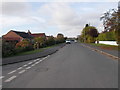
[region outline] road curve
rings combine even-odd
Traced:
[[[29,66],[25,66],[21,69],[19,71],[18,67],[16,69],[14,66],[17,66],[17,63],[10,66],[9,65],[3,66],[3,75],[5,76],[3,79],[3,88],[117,88],[118,86],[118,61],[116,60],[114,60],[106,56],[96,52],[84,47],[79,43],[72,43],[74,44],[69,44],[65,46],[55,53],[45,58],[41,58],[35,61],[36,60],[31,60],[31,61],[19,64],[18,66],[20,65],[28,64],[29,62]],[[7,74],[10,73],[12,74]]]

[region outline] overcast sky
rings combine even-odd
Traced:
[[[117,2],[4,2],[0,8],[2,8],[2,12],[0,14],[0,18],[2,21],[2,27],[0,26],[1,31],[2,29],[0,36],[7,33],[10,30],[23,31],[27,32],[27,30],[29,30],[33,33],[41,33],[43,32],[47,34],[45,35],[52,35],[56,36],[58,32],[59,33],[63,33],[66,36],[71,37],[75,37],[80,34],[81,34],[81,30],[84,28],[85,24],[90,23],[90,25],[95,26],[98,30],[100,33],[103,29],[102,21],[100,21],[100,16],[102,16],[104,12],[105,12],[110,9],[114,9],[113,8],[117,9]]]

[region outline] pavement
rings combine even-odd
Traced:
[[[5,88],[118,88],[118,60],[114,60],[114,59],[101,54],[88,48],[86,48],[80,43],[74,43],[72,44],[68,44],[62,48],[60,49],[55,53],[47,56],[43,58],[39,58],[28,61],[12,64],[3,66],[2,70],[3,72],[2,77],[1,75],[0,79],[2,79],[2,87]]]

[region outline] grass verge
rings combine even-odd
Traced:
[[[90,45],[96,46],[102,49],[113,50],[119,50],[120,52],[120,47],[118,46],[112,45],[100,44],[90,43]]]
[[[5,58],[18,56],[28,55],[33,54],[40,52],[41,52],[46,49],[54,47],[59,45],[61,44],[57,44],[50,46],[38,49],[30,51],[21,52],[14,55],[13,55],[6,57],[2,57]]]

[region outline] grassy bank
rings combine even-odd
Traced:
[[[102,49],[113,50],[119,50],[120,52],[120,47],[113,45],[100,44],[90,43],[90,45],[96,46]]]
[[[54,47],[60,45],[58,44],[50,46],[47,47],[34,50],[30,51],[21,52],[14,55],[9,56],[9,57],[20,56],[25,55],[34,54],[40,52],[41,52],[46,49]],[[6,58],[8,57],[4,57],[2,58]]]

